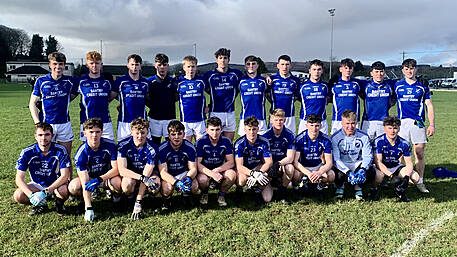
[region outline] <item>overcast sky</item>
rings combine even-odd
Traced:
[[[438,65],[457,65],[457,0],[430,1],[422,0],[385,1],[347,0],[310,0],[306,1],[282,0],[165,0],[161,1],[67,0],[1,0],[0,5],[0,23],[9,27],[23,29],[31,35],[38,32],[43,38],[53,34],[64,48],[64,52],[70,61],[77,62],[90,50],[99,50],[102,39],[104,64],[123,64],[130,53],[139,53],[146,61],[152,61],[156,53],[163,52],[169,55],[172,63],[179,62],[183,56],[193,54],[196,43],[199,63],[214,62],[213,53],[220,47],[230,48],[232,52],[231,63],[241,63],[246,55],[253,54],[259,56],[265,61],[275,61],[280,54],[289,54],[295,61],[304,61],[316,58],[329,61],[330,51],[331,18],[327,10],[335,7],[333,56],[338,60],[349,57],[368,65],[379,59],[389,65],[401,64],[403,50],[408,58],[416,58],[419,63]]]

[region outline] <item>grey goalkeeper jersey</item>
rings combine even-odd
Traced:
[[[369,136],[365,133],[358,129],[353,136],[346,136],[342,128],[335,133],[331,136],[332,142],[332,151],[334,164],[336,168],[345,173],[349,171],[354,171],[360,164],[362,168],[369,168],[371,164],[372,160],[372,147],[370,143]]]

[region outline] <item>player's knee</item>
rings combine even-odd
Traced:
[[[121,184],[122,192],[123,192],[127,195],[131,195],[134,191],[136,183],[136,180],[129,178],[123,178]]]
[[[22,190],[18,188],[18,190],[17,188],[13,194],[13,197],[14,201],[18,202],[16,203],[24,204],[28,202],[28,197],[24,194]]]
[[[376,169],[375,168],[376,172],[375,180],[374,184],[377,185],[381,184],[384,178],[384,172],[383,174],[380,170]]]
[[[202,186],[207,186],[209,184],[209,180],[208,176],[202,173],[198,173],[197,176],[198,183]]]
[[[237,175],[237,185],[239,186],[243,186],[245,185],[247,180],[247,176],[238,172]]]
[[[227,181],[231,182],[231,183],[235,182],[236,178],[236,172],[234,170],[230,169],[226,171],[225,171],[224,175],[224,179]]]
[[[335,178],[335,172],[334,174],[333,170],[328,171],[326,174],[325,172],[326,178],[325,177],[326,183],[329,183],[330,184],[334,182]]]
[[[61,199],[65,200],[67,199],[69,194],[67,185],[65,184],[64,184],[60,186],[56,189],[56,197],[60,198]]]
[[[69,183],[68,188],[68,189],[72,195],[78,196],[82,194],[82,187],[79,178],[75,178]]]
[[[410,180],[415,184],[417,184],[419,182],[420,178],[419,174],[417,172],[413,171],[412,175],[410,176]]]
[[[414,146],[414,152],[417,159],[424,159],[424,147],[420,146],[416,146],[415,148]]]
[[[120,176],[116,176],[108,180],[108,183],[107,183],[110,190],[117,194],[120,194],[122,192],[121,185],[121,180]]]
[[[161,188],[161,192],[164,197],[167,197],[171,195],[173,191],[173,186],[167,182],[163,180]]]
[[[284,166],[284,171],[287,177],[288,176],[290,179],[294,174],[294,170],[295,170],[293,165],[292,164],[288,164]]]

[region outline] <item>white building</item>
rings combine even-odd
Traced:
[[[6,75],[8,79],[12,82],[20,83],[29,82],[29,81],[46,74],[50,72],[49,63],[47,62],[18,61],[11,61],[6,63],[7,69]],[[66,63],[64,71],[64,75],[73,76],[75,68],[74,63]]]

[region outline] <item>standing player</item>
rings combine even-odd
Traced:
[[[227,204],[225,198],[226,193],[235,182],[236,178],[236,173],[233,169],[235,165],[233,151],[233,147],[231,142],[228,138],[221,136],[222,132],[222,121],[217,117],[210,117],[207,121],[206,135],[201,138],[196,142],[198,175],[197,176],[198,183],[202,194],[200,203],[205,206],[208,202],[208,191],[211,182],[219,184],[220,189],[218,195],[218,202],[219,206],[226,206]]]
[[[265,133],[267,129],[266,123],[265,102],[265,95],[267,88],[266,79],[256,72],[259,66],[257,57],[251,55],[245,58],[245,62],[246,74],[242,76],[241,80],[239,84],[239,89],[241,97],[242,110],[241,110],[238,133],[241,137],[245,134],[244,125],[244,120],[250,116],[254,116],[258,120],[259,132],[261,134]]]
[[[175,187],[183,193],[185,204],[190,208],[193,204],[189,193],[195,194],[198,189],[198,183],[196,179],[197,172],[196,157],[196,150],[193,144],[184,139],[185,126],[180,122],[175,120],[169,123],[168,128],[168,140],[161,143],[159,147],[159,170],[162,181],[162,193],[164,200],[162,208],[165,210],[171,208],[171,196]]]
[[[186,74],[175,82],[175,88],[179,97],[180,112],[181,120],[185,128],[185,135],[187,140],[191,143],[194,136],[196,141],[206,133],[205,116],[206,111],[204,91],[206,86],[205,79],[199,76],[196,76],[197,70],[197,59],[193,56],[187,56],[183,58],[183,69]]]
[[[131,136],[119,142],[117,159],[119,172],[122,178],[121,186],[123,193],[133,200],[136,191],[137,193],[131,218],[135,220],[142,217],[142,202],[144,194],[147,188],[152,194],[158,193],[160,188],[160,178],[153,171],[157,161],[157,146],[149,140],[147,138],[149,126],[148,122],[142,118],[136,118],[131,123]]]
[[[399,119],[395,117],[386,117],[383,122],[385,134],[377,137],[375,143],[376,154],[374,159],[377,167],[377,172],[383,173],[381,177],[387,176],[394,181],[394,189],[397,196],[399,197],[400,201],[406,202],[410,201],[406,194],[410,179],[414,183],[418,182],[420,178],[418,173],[413,170],[413,163],[411,155],[411,147],[409,143],[398,135],[401,123]],[[406,165],[402,165],[399,160],[403,157]],[[376,181],[378,185],[382,181]]]
[[[64,202],[68,197],[67,182],[70,176],[70,159],[64,146],[50,142],[54,135],[52,126],[49,123],[39,122],[35,126],[35,139],[38,142],[24,149],[21,153],[16,164],[16,177],[15,181],[18,188],[14,193],[13,198],[17,203],[26,204],[31,204],[34,206],[29,215],[41,214],[48,210],[46,196],[55,195],[56,199],[56,212],[60,215],[65,214]],[[25,183],[25,176],[28,168],[31,179],[30,183]]]
[[[435,116],[429,87],[416,80],[417,64],[414,59],[406,59],[402,64],[402,72],[405,78],[395,84],[395,91],[397,98],[397,109],[398,117],[401,121],[399,136],[412,143],[415,157],[415,167],[420,177],[417,187],[420,192],[429,194],[429,190],[424,185],[423,180],[425,165],[424,154],[425,144],[427,141],[427,136],[432,136],[435,132]],[[427,108],[427,113],[429,124],[427,130],[425,127],[425,105]]]
[[[72,95],[72,91],[74,86],[74,78],[63,74],[65,67],[66,59],[65,55],[59,52],[54,52],[48,55],[49,65],[51,71],[48,75],[38,78],[35,83],[33,91],[30,98],[29,107],[34,123],[36,124],[40,122],[39,113],[36,103],[40,100],[42,100],[43,121],[49,124],[53,127],[54,134],[53,141],[57,142],[65,147],[68,154],[71,154],[73,136],[73,132],[69,115],[69,107],[70,101],[74,99],[76,95]]]
[[[80,113],[80,138],[82,141],[86,141],[83,131],[83,124],[87,119],[96,117],[99,118],[103,121],[103,137],[114,141],[114,134],[109,109],[109,103],[116,95],[116,93],[112,91],[112,83],[101,74],[102,65],[103,65],[100,53],[93,51],[86,54],[86,65],[89,71],[86,75],[82,76],[78,81],[74,90],[76,90],[75,94],[81,94]]]
[[[123,76],[116,79],[113,90],[115,92],[119,95],[120,108],[119,110],[117,132],[117,140],[120,141],[130,136],[130,123],[135,119],[139,117],[146,118],[146,110],[145,106],[147,94],[149,88],[148,81],[140,75],[142,59],[139,55],[133,54],[127,57],[128,65],[127,63],[128,72]]]
[[[270,150],[272,157],[273,165],[269,176],[275,179],[279,179],[278,188],[279,198],[282,203],[287,204],[286,195],[286,191],[287,187],[291,181],[294,174],[294,168],[293,163],[295,155],[294,133],[285,126],[285,122],[287,118],[284,111],[281,109],[275,109],[270,115],[270,123],[273,126],[263,135],[269,142]]]
[[[372,158],[372,149],[368,135],[356,128],[357,122],[357,113],[347,110],[342,113],[342,128],[333,134],[331,138],[332,142],[332,149],[334,164],[336,191],[336,199],[342,199],[344,194],[344,185],[345,181],[349,181],[354,186],[356,199],[362,202],[363,198],[362,186],[366,183],[374,185],[377,174],[371,166]]]
[[[271,105],[270,114],[276,109],[282,109],[285,113],[285,127],[287,128],[295,134],[296,130],[295,117],[295,109],[294,104],[296,96],[297,98],[298,89],[300,82],[299,78],[295,77],[290,73],[291,65],[291,58],[287,55],[281,55],[278,59],[277,67],[279,71],[277,74],[270,76],[272,83],[269,89],[268,95],[271,101]]]
[[[302,181],[307,181],[307,180],[316,185],[317,192],[321,192],[325,186],[334,182],[335,174],[332,168],[333,164],[332,153],[332,143],[329,137],[325,134],[321,132],[322,121],[321,116],[314,114],[309,114],[306,119],[306,127],[307,129],[298,135],[295,140],[295,145],[296,151],[294,161],[295,171],[293,177],[293,185],[296,186]],[[322,193],[317,196],[321,197]],[[304,177],[308,179],[303,180]]]
[[[169,57],[160,53],[155,56],[155,62],[154,66],[157,72],[157,74],[147,79],[150,83],[148,97],[146,104],[149,107],[148,118],[152,141],[157,145],[160,145],[162,137],[166,138],[168,134],[167,129],[168,123],[172,120],[176,119],[176,110],[175,106],[176,98],[176,94],[172,84],[172,78],[168,76],[169,62]]]
[[[100,186],[109,189],[113,192],[113,202],[119,202],[121,190],[121,180],[117,165],[117,146],[114,141],[102,137],[104,124],[102,120],[98,118],[88,118],[83,124],[83,131],[86,142],[81,145],[78,149],[75,156],[75,164],[78,173],[78,177],[73,179],[69,185],[69,191],[74,196],[83,197],[85,208],[84,220],[88,221],[92,221],[94,217],[94,213],[91,200],[91,192],[93,192]]]
[[[299,122],[298,134],[302,132],[306,129],[306,118],[311,114],[315,114],[321,117],[322,123],[320,129],[324,134],[328,134],[328,128],[326,112],[327,97],[329,96],[328,88],[327,83],[322,80],[321,77],[323,73],[323,64],[321,60],[316,59],[310,62],[309,72],[310,76],[300,87],[299,92],[299,96],[301,99],[300,124]]]
[[[339,69],[341,76],[339,80],[333,86],[331,90],[332,95],[333,99],[333,112],[331,134],[334,134],[337,130],[341,129],[341,121],[342,113],[347,110],[353,111],[356,115],[356,123],[359,119],[360,104],[359,97],[362,91],[359,81],[351,78],[351,76],[354,70],[354,63],[352,59],[347,58],[342,60],[341,59],[341,64]]]
[[[221,118],[223,135],[233,141],[234,135],[236,128],[235,105],[235,100],[237,93],[237,87],[242,75],[241,71],[229,67],[230,55],[230,50],[225,48],[220,48],[215,53],[217,66],[215,70],[209,71],[204,75],[208,83],[208,87],[207,90],[210,96],[210,117],[216,117]]]
[[[384,134],[383,123],[384,118],[388,116],[390,108],[394,102],[394,94],[393,87],[396,81],[392,80],[388,80],[384,79],[385,71],[385,64],[379,61],[376,61],[371,66],[371,72],[372,80],[368,81],[363,87],[363,91],[364,109],[361,126],[363,131],[368,134],[370,140],[374,140],[377,136]]]
[[[240,201],[243,186],[246,185],[250,187],[258,185],[255,189],[257,196],[258,203],[267,202],[271,201],[273,193],[268,177],[267,172],[273,164],[268,141],[265,137],[258,135],[259,129],[259,122],[256,117],[250,116],[243,120],[244,124],[243,128],[245,132],[245,135],[239,138],[235,143],[235,159],[237,170],[237,195]]]

